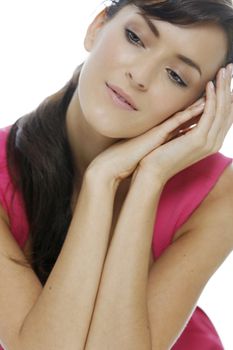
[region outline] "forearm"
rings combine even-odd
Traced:
[[[92,321],[85,350],[105,350],[109,349],[116,350],[120,349],[125,350],[134,350],[151,349],[151,344],[147,305],[147,295],[148,271],[154,222],[156,213],[157,206],[162,187],[155,178],[153,188],[150,187],[142,177],[136,177],[135,181],[129,191],[121,211],[114,233],[105,263]]]
[[[114,198],[114,192],[111,187],[103,185],[99,181],[95,187],[91,186],[84,181],[68,232],[60,254],[52,271],[42,291],[37,300],[25,319],[21,329],[19,339],[20,349],[28,350],[32,349],[36,350],[47,349],[53,350],[64,349],[74,350],[83,349],[88,331],[93,310],[107,248],[111,223]]]

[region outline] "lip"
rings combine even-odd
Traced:
[[[115,95],[117,97],[119,96],[123,98],[126,102],[123,101],[118,98],[118,101],[125,105],[129,107],[129,108],[126,109],[137,110],[138,110],[135,104],[135,103],[131,97],[120,88],[114,85],[107,83],[106,84],[107,88],[111,89],[112,91]]]

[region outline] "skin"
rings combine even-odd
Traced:
[[[227,48],[227,43],[225,34],[221,28],[212,24],[202,24],[198,26],[183,27],[160,21],[153,20],[161,34],[161,38],[155,38],[143,19],[137,14],[138,10],[135,6],[126,6],[109,22],[102,11],[89,26],[84,43],[86,50],[90,52],[89,56],[84,65],[80,77],[80,81],[67,112],[67,127],[69,140],[77,168],[83,174],[90,163],[97,155],[117,141],[123,138],[128,139],[142,134],[165,120],[175,113],[191,105],[204,92],[206,83],[214,78],[218,70],[222,66]],[[125,111],[114,106],[106,93],[105,81],[121,87],[137,102],[138,111]],[[196,70],[179,61],[175,57],[176,53],[184,54],[199,64],[203,73],[201,77]],[[135,45],[128,42],[124,34],[124,26],[135,32],[145,46]],[[173,69],[189,86],[185,88],[178,86],[169,78],[167,68]],[[131,74],[131,78],[126,76],[127,72]],[[144,84],[143,88],[138,84]],[[169,97],[169,103],[165,103]]]
[[[221,190],[217,187],[202,206],[198,213],[191,218],[175,238],[174,242],[159,261],[150,264],[148,281],[147,268],[149,260],[154,219],[162,187],[170,177],[190,165],[205,157],[218,151],[231,124],[233,115],[231,106],[230,79],[232,72],[231,68],[218,70],[223,64],[227,49],[227,42],[225,34],[221,28],[212,24],[184,27],[154,20],[161,35],[161,39],[155,39],[145,24],[136,14],[137,9],[128,5],[112,20],[107,23],[102,12],[89,27],[84,44],[90,55],[82,69],[79,85],[68,110],[67,121],[70,142],[77,167],[82,174],[93,161],[96,168],[108,172],[112,178],[125,178],[134,171],[130,188],[115,227],[112,228],[113,236],[104,267],[93,317],[85,349],[99,348],[150,349],[169,349],[181,332],[205,284],[231,251],[233,247],[232,220],[228,213],[232,203],[233,196],[228,184],[232,182],[232,169],[230,168],[222,175]],[[105,81],[122,87],[137,103],[138,111],[122,111],[112,105],[105,93]],[[179,138],[163,144],[175,130],[199,114],[199,119],[195,128]],[[178,61],[174,56],[178,53],[188,56],[198,63],[203,73],[201,78],[197,72]],[[126,41],[123,32],[125,26],[136,32],[146,47],[134,46]],[[182,88],[168,79],[166,67],[178,71],[187,84],[188,88]],[[206,95],[205,106],[196,107],[192,105],[204,91]],[[122,317],[112,318],[117,312],[115,304],[123,311]],[[114,147],[109,147],[121,139],[132,140]],[[209,82],[217,76],[216,89]],[[187,256],[187,262],[176,257]],[[108,169],[118,167],[115,174]],[[170,292],[176,290],[175,301]],[[133,149],[138,158],[132,157]],[[214,228],[222,227],[221,233]],[[134,232],[126,236],[125,232]],[[188,279],[192,271],[192,280]],[[136,282],[137,288],[131,288]],[[145,285],[148,291],[145,296]],[[212,227],[208,226],[212,219]],[[148,315],[145,301],[148,305]]]
[[[232,187],[232,168],[227,169],[213,190],[184,226],[180,237],[166,249],[166,253],[149,267],[149,261],[154,220],[161,191],[165,182],[173,175],[189,165],[218,151],[233,120],[230,89],[231,70],[219,70],[216,82],[216,90],[206,83],[215,76],[226,52],[226,39],[221,29],[212,25],[186,28],[156,22],[162,34],[161,40],[155,40],[144,26],[139,28],[147,44],[146,49],[133,46],[125,41],[122,31],[125,24],[132,21],[133,9],[126,6],[112,21],[106,22],[103,11],[89,27],[85,40],[85,48],[91,52],[81,72],[80,83],[70,104],[67,115],[68,135],[77,169],[83,174],[83,183],[62,250],[45,286],[41,286],[33,270],[21,270],[6,259],[6,255],[22,258],[22,251],[16,246],[0,208],[1,242],[1,279],[5,281],[1,288],[1,300],[10,300],[7,304],[2,302],[1,309],[4,321],[1,326],[6,346],[12,349],[35,349],[39,348],[60,349],[85,349],[164,350],[170,348],[182,330],[205,284],[233,248]],[[122,86],[137,102],[139,111],[124,111],[115,107],[105,93],[104,81]],[[111,227],[114,202],[117,184],[133,174],[128,192],[115,227]],[[197,79],[197,73],[191,72],[176,62],[174,55],[176,51],[188,55],[199,63],[203,71],[202,81]],[[167,67],[178,69],[190,79],[188,90],[178,87],[166,77]],[[194,117],[199,117],[196,127],[179,137],[167,142],[173,131]],[[182,110],[196,99],[204,90],[206,94],[205,106],[195,105]],[[110,231],[113,235],[108,247]]]

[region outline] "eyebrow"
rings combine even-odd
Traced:
[[[195,69],[199,72],[199,73],[201,77],[202,73],[200,66],[195,62],[191,59],[181,54],[177,54],[176,57],[181,61],[186,64]],[[152,32],[156,38],[160,38],[160,34],[156,26],[155,25],[146,14],[139,12],[136,13],[141,16],[145,21]]]

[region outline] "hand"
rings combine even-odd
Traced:
[[[101,179],[105,178],[111,182],[118,184],[122,180],[130,176],[144,157],[152,151],[163,144],[167,140],[172,137],[172,133],[180,127],[185,120],[189,122],[194,117],[198,117],[204,108],[203,103],[205,98],[202,98],[191,106],[184,112],[179,113],[164,122],[160,125],[153,128],[143,134],[129,140],[123,140],[116,143],[108,148],[97,156],[91,163],[86,171],[86,173],[91,175],[91,178],[95,178],[100,174]]]
[[[117,184],[125,178],[129,176],[137,169],[134,175],[143,172],[144,174],[149,172],[152,176],[160,176],[164,183],[170,177],[184,168],[212,153],[215,153],[221,146],[224,138],[232,123],[233,115],[231,100],[230,86],[230,79],[231,73],[228,72],[225,79],[220,77],[221,73],[219,71],[217,83],[217,90],[216,95],[209,82],[206,88],[206,102],[204,107],[204,98],[199,100],[185,110],[177,113],[159,125],[151,129],[143,134],[129,140],[123,140],[116,143],[97,156],[91,163],[88,168],[93,169],[96,174],[99,173],[103,174]],[[177,132],[185,125],[189,125],[199,120],[198,124],[185,134]]]
[[[192,114],[192,109],[188,109],[177,114],[174,118],[179,118],[181,123],[185,122],[181,130],[177,129],[175,133],[171,133],[166,143],[157,148],[149,154],[140,162],[140,166],[137,170],[135,176],[142,172],[145,174],[149,172],[152,176],[158,174],[164,182],[177,173],[187,167],[208,156],[217,152],[222,146],[224,139],[232,124],[233,120],[233,98],[231,92],[231,81],[232,71],[229,65],[225,71],[225,78],[223,68],[218,72],[217,81],[216,92],[213,84],[209,82],[206,88],[206,99],[204,111],[202,115],[192,118],[192,123],[186,121],[189,113]],[[184,127],[194,123],[197,124],[193,127]]]

